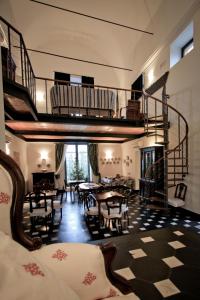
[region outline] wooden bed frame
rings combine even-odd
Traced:
[[[0,165],[8,172],[11,177],[13,188],[12,203],[10,213],[11,230],[13,239],[31,251],[38,249],[42,246],[42,242],[41,238],[36,237],[32,238],[24,232],[22,223],[23,217],[23,204],[25,196],[25,184],[24,177],[19,167],[13,159],[0,150]],[[112,271],[111,265],[117,251],[116,247],[112,243],[100,245],[104,257],[106,273],[108,277],[112,284],[116,286],[123,294],[128,294],[132,291],[128,282],[120,276]]]

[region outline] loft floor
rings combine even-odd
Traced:
[[[141,137],[144,135],[144,127],[134,122],[126,120],[120,120],[114,119],[106,120],[91,118],[87,118],[58,117],[54,118],[50,115],[43,116],[39,115],[39,120],[37,121],[6,120],[6,128],[14,134],[19,137],[27,141],[65,141],[63,142],[78,141],[117,142],[120,143],[133,139]]]
[[[130,140],[139,138],[145,135],[144,120],[136,120],[120,118],[85,116],[63,115],[58,115],[47,113],[38,113],[28,88],[21,85],[20,84],[4,78],[4,100],[6,125],[6,129],[25,141],[34,142],[48,141],[55,142],[75,142],[122,143]],[[148,133],[150,133],[154,131],[155,120],[152,119],[147,122],[152,126]],[[163,121],[156,119],[156,126],[160,125],[162,130]]]

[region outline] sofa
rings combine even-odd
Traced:
[[[103,299],[122,300],[135,300],[139,299],[131,290],[126,280],[112,272],[111,262],[116,252],[116,248],[112,245],[105,245],[101,246],[79,243],[59,243],[48,245],[42,245],[40,238],[31,238],[24,233],[22,223],[22,216],[24,196],[24,179],[20,169],[14,161],[8,156],[4,152],[0,151],[0,293],[1,299],[12,300],[23,300],[27,299],[32,300],[63,300],[67,299],[72,300],[99,300]]]

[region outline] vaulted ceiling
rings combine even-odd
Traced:
[[[12,24],[22,32],[26,44],[28,48],[56,53],[61,55],[79,58],[85,60],[90,60],[106,64],[132,69],[132,72],[107,68],[79,62],[50,57],[46,55],[30,52],[32,63],[36,74],[40,76],[53,77],[53,71],[60,71],[91,76],[95,76],[95,83],[105,85],[113,85],[121,87],[130,87],[130,82],[134,80],[140,70],[144,60],[148,58],[156,48],[160,46],[172,30],[180,21],[188,10],[197,0],[128,0],[124,1],[118,0],[61,0],[57,1],[51,0],[40,0],[44,3],[75,11],[129,26],[154,33],[153,35],[147,34],[95,20],[50,7],[34,1],[26,0],[2,0],[0,6],[3,17],[7,18]]]

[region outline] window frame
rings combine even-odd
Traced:
[[[181,58],[185,57],[185,56],[189,53],[185,54],[185,50],[189,47],[187,46],[190,46],[191,44],[194,44],[194,40],[193,38],[189,40],[181,49]],[[193,46],[193,48],[190,52],[194,49],[194,45]]]

